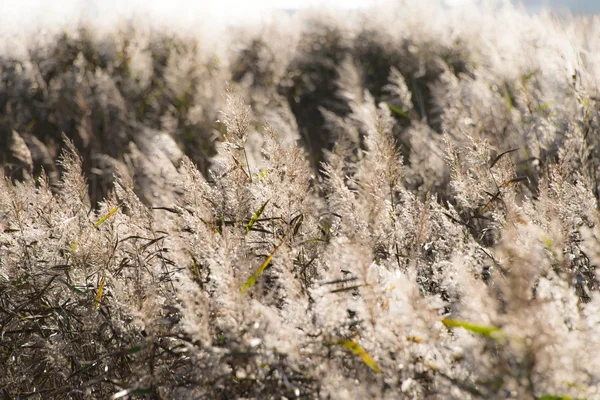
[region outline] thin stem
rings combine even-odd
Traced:
[[[245,146],[243,147],[244,153],[244,154],[246,161],[247,165],[248,173],[250,180],[251,184],[252,182],[252,176],[249,163]]]

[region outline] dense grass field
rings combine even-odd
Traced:
[[[396,6],[351,13],[311,11],[280,15],[263,24],[215,30],[183,28],[137,18],[107,27],[90,23],[47,29],[45,34],[0,37],[0,398],[7,399],[537,399],[600,399],[600,281],[595,269],[600,262],[600,88],[600,18],[528,14],[508,6],[448,10],[433,1],[398,1]]]

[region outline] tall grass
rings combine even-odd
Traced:
[[[600,392],[600,301],[596,268],[600,261],[598,104],[597,17],[556,17],[526,14],[509,6],[449,11],[427,3],[401,2],[394,7],[341,16],[313,12],[279,17],[268,25],[229,31],[223,36],[205,36],[133,21],[105,31],[86,25],[38,40],[26,39],[0,54],[0,324],[0,392],[4,398],[224,398],[349,398],[515,399],[598,398]]]

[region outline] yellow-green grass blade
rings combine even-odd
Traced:
[[[263,263],[253,275],[244,283],[240,289],[241,294],[246,294],[250,288],[254,286],[257,280],[269,265],[274,255],[277,251],[281,245],[281,244],[275,248]]]
[[[573,398],[566,396],[547,395],[543,395],[543,396],[537,398],[537,400],[581,400],[579,399]]]
[[[409,114],[405,111],[399,107],[393,105],[388,103],[386,103],[386,104],[390,110],[399,115],[406,118],[410,118]]]
[[[335,344],[339,345],[345,348],[350,351],[355,355],[361,358],[362,361],[372,370],[376,373],[381,373],[382,371],[378,365],[368,353],[358,344],[351,340],[346,339],[342,339],[335,342]]]
[[[246,234],[250,231],[252,227],[260,217],[262,214],[269,200],[262,204],[262,205],[251,218],[246,227]]]
[[[120,206],[115,206],[106,214],[95,223],[95,226],[98,227],[111,217],[114,214],[118,211],[119,207]]]
[[[479,325],[453,319],[446,318],[442,320],[442,321],[445,326],[449,328],[454,328],[459,327],[471,332],[476,333],[483,336],[491,338],[495,340],[501,340],[505,339],[505,335],[503,331],[499,328],[490,326]]]

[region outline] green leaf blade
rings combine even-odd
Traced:
[[[388,103],[386,103],[386,104],[390,110],[399,115],[405,118],[410,118],[409,114],[405,111],[399,107],[393,105]]]
[[[276,247],[254,274],[244,283],[240,289],[240,292],[245,295],[249,289],[253,287],[258,279],[266,269],[269,265],[274,255],[282,244]]]
[[[361,358],[362,362],[366,365],[377,374],[383,372],[375,361],[360,345],[355,342],[351,340],[346,339],[342,339],[335,342],[335,344],[339,345],[345,348],[350,351],[355,355]]]
[[[248,233],[251,229],[254,224],[255,224],[262,214],[266,206],[270,199],[266,200],[262,205],[251,218],[246,227],[246,233]]]
[[[119,210],[119,206],[115,206],[106,214],[95,223],[95,227],[99,227],[101,225]]]
[[[479,325],[457,320],[448,318],[441,320],[445,326],[449,328],[455,328],[459,327],[471,332],[496,340],[501,340],[505,338],[504,332],[500,328],[488,326]]]

